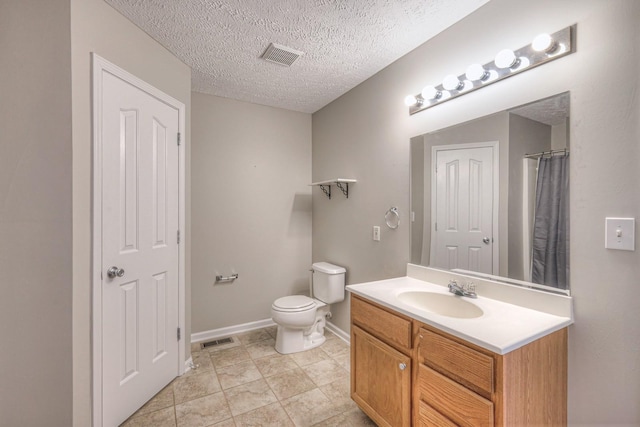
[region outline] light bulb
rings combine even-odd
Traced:
[[[431,100],[440,98],[442,94],[443,93],[439,91],[433,86],[425,86],[422,91],[421,94],[424,99]]]
[[[514,67],[518,63],[518,59],[513,51],[509,49],[504,49],[499,52],[496,56],[494,61],[496,66],[501,69],[510,68]]]
[[[486,71],[482,65],[476,63],[469,66],[466,71],[465,75],[468,80],[472,81],[487,80],[490,74]]]
[[[418,99],[413,95],[409,95],[405,97],[404,101],[405,105],[410,107],[415,105],[418,103]]]
[[[464,83],[459,80],[457,76],[456,76],[452,74],[445,76],[445,77],[442,84],[444,89],[449,91],[454,90],[459,90],[463,88],[464,87]]]
[[[534,38],[531,45],[533,49],[538,52],[546,52],[544,53],[552,52],[557,46],[557,45],[549,34],[544,33],[539,35]]]

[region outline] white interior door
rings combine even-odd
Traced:
[[[179,155],[178,148],[179,110],[109,72],[102,73],[102,93],[100,127],[102,146],[101,160],[102,181],[102,263],[102,426],[117,426],[179,374],[179,251],[177,237],[179,226]],[[107,273],[113,266],[114,278]]]
[[[493,237],[494,209],[494,147],[488,146],[473,148],[452,146],[451,148],[434,147],[435,178],[432,193],[432,255],[430,265],[439,268],[468,270],[492,274],[494,263],[493,251],[494,241]]]

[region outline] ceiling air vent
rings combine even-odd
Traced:
[[[263,59],[267,61],[286,66],[290,66],[304,53],[282,45],[271,43],[261,57]]]

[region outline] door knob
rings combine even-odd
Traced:
[[[490,242],[490,238],[488,237],[484,237],[482,241],[484,241],[482,242],[488,245]]]
[[[399,369],[401,370],[405,370],[406,368],[406,364],[404,363],[400,363],[399,365]]]
[[[117,276],[118,277],[123,277],[125,272],[124,269],[116,267],[117,266],[112,266],[107,272],[108,277],[113,279],[114,278]]]

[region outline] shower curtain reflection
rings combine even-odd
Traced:
[[[532,259],[531,272],[532,282],[564,289],[568,289],[569,276],[569,153],[559,155],[541,156],[539,160],[536,190],[536,202],[532,244]]]

